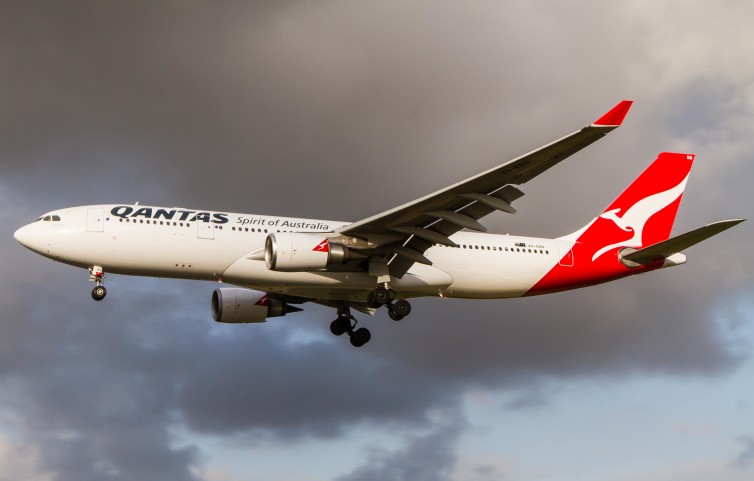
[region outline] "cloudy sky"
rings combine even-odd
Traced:
[[[593,288],[538,298],[493,301],[417,300],[410,318],[395,324],[383,314],[364,320],[374,340],[361,350],[328,333],[333,311],[314,306],[297,315],[249,326],[214,325],[208,307],[213,284],[110,276],[107,301],[93,303],[86,272],[38,257],[13,241],[12,231],[47,211],[73,205],[134,202],[341,220],[358,220],[466,178],[588,124],[624,97],[637,101],[621,129],[527,185],[516,216],[497,214],[485,220],[493,232],[555,237],[573,231],[592,218],[663,150],[686,151],[698,156],[674,229],[678,233],[720,219],[751,216],[754,149],[754,5],[747,1],[602,1],[438,2],[401,0],[374,2],[321,1],[219,2],[4,2],[0,19],[0,474],[0,480],[239,480],[641,481],[750,480],[754,474],[754,261],[750,253],[750,221],[690,250],[688,265]]]

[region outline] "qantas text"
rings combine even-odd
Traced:
[[[157,220],[162,219],[168,220],[222,224],[228,223],[230,214],[182,209],[170,209],[150,207],[128,206],[121,205],[111,209],[110,213],[114,216],[122,218],[140,218]],[[312,222],[299,219],[248,217],[236,217],[236,224],[252,226],[261,226],[294,229],[300,229],[318,231],[330,231],[330,226],[321,222]]]
[[[136,208],[129,206],[118,206],[111,209],[110,213],[115,216],[123,218],[139,218],[175,220],[192,222],[195,221],[210,222],[218,224],[224,224],[229,221],[228,214],[195,211],[182,209],[169,209],[145,207]]]

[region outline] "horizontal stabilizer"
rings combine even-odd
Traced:
[[[629,261],[641,265],[647,264],[655,260],[666,258],[683,250],[699,243],[736,225],[744,221],[746,219],[735,219],[716,222],[683,234],[621,256],[622,261]]]

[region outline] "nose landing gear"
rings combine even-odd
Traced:
[[[91,297],[96,301],[100,301],[106,297],[107,291],[105,287],[103,282],[104,274],[102,267],[98,266],[94,266],[89,268],[90,276],[91,281],[95,282],[95,286],[91,293]]]

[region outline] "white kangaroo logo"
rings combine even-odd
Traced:
[[[688,174],[678,185],[666,191],[651,195],[637,202],[625,211],[623,215],[619,217],[620,208],[610,210],[603,213],[600,217],[606,219],[613,221],[618,227],[624,231],[634,233],[632,238],[624,241],[606,246],[597,251],[591,260],[594,261],[602,255],[614,248],[622,246],[640,246],[642,241],[643,231],[645,225],[651,217],[665,208],[678,199],[683,192],[688,178]]]

